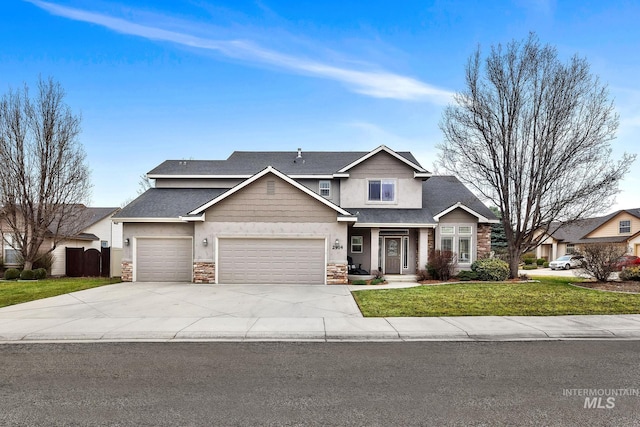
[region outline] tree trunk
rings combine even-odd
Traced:
[[[510,278],[515,278],[519,277],[520,252],[517,248],[509,247],[509,262],[510,274]]]
[[[28,260],[25,260],[24,263],[24,270],[31,270],[33,266],[33,262]]]

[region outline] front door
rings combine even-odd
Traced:
[[[400,274],[401,270],[400,268],[401,264],[401,238],[385,238],[385,274]]]

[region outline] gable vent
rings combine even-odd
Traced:
[[[275,193],[275,181],[273,180],[268,180],[267,183],[267,195],[274,195]]]

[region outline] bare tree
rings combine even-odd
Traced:
[[[481,61],[480,47],[470,58],[466,66],[466,89],[454,96],[454,103],[446,107],[440,125],[445,140],[440,146],[438,165],[456,175],[493,205],[498,206],[507,241],[511,277],[517,277],[520,255],[537,247],[553,221],[569,222],[609,209],[623,177],[628,172],[635,157],[627,154],[617,163],[611,159],[610,141],[614,139],[619,121],[606,86],[591,74],[586,59],[574,56],[566,64],[561,62],[555,48],[548,45],[541,46],[534,33],[524,41],[514,41],[506,46],[493,47],[485,61]]]
[[[609,281],[616,270],[616,264],[619,258],[625,254],[627,249],[626,244],[612,243],[591,243],[583,246],[580,252],[584,257],[583,263],[577,274],[581,276],[595,279],[599,282],[604,282]]]
[[[137,192],[138,196],[141,195],[151,188],[154,188],[154,184],[155,180],[150,179],[147,174],[140,175],[140,179],[138,183],[138,188]]]
[[[91,193],[90,172],[85,162],[85,153],[77,138],[80,131],[80,117],[73,114],[64,101],[65,93],[60,84],[50,78],[45,81],[39,79],[37,94],[31,99],[27,85],[21,90],[11,90],[0,99],[0,201],[2,205],[2,222],[11,235],[11,245],[20,253],[25,269],[31,269],[33,262],[54,248],[40,248],[47,237],[53,241],[53,247],[65,237],[76,234],[79,216],[83,214],[81,203],[86,201]]]

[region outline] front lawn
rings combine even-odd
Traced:
[[[580,282],[578,278],[540,277],[538,282],[512,283],[511,282],[450,284],[399,289],[353,291],[353,295],[365,317],[420,317],[443,316],[519,316],[583,315],[594,314],[625,314],[640,313],[640,294],[613,293],[574,287],[568,284]]]
[[[60,295],[68,293],[120,282],[120,278],[60,278],[58,279],[49,279],[34,281],[0,281],[0,307],[12,305],[39,299]]]

